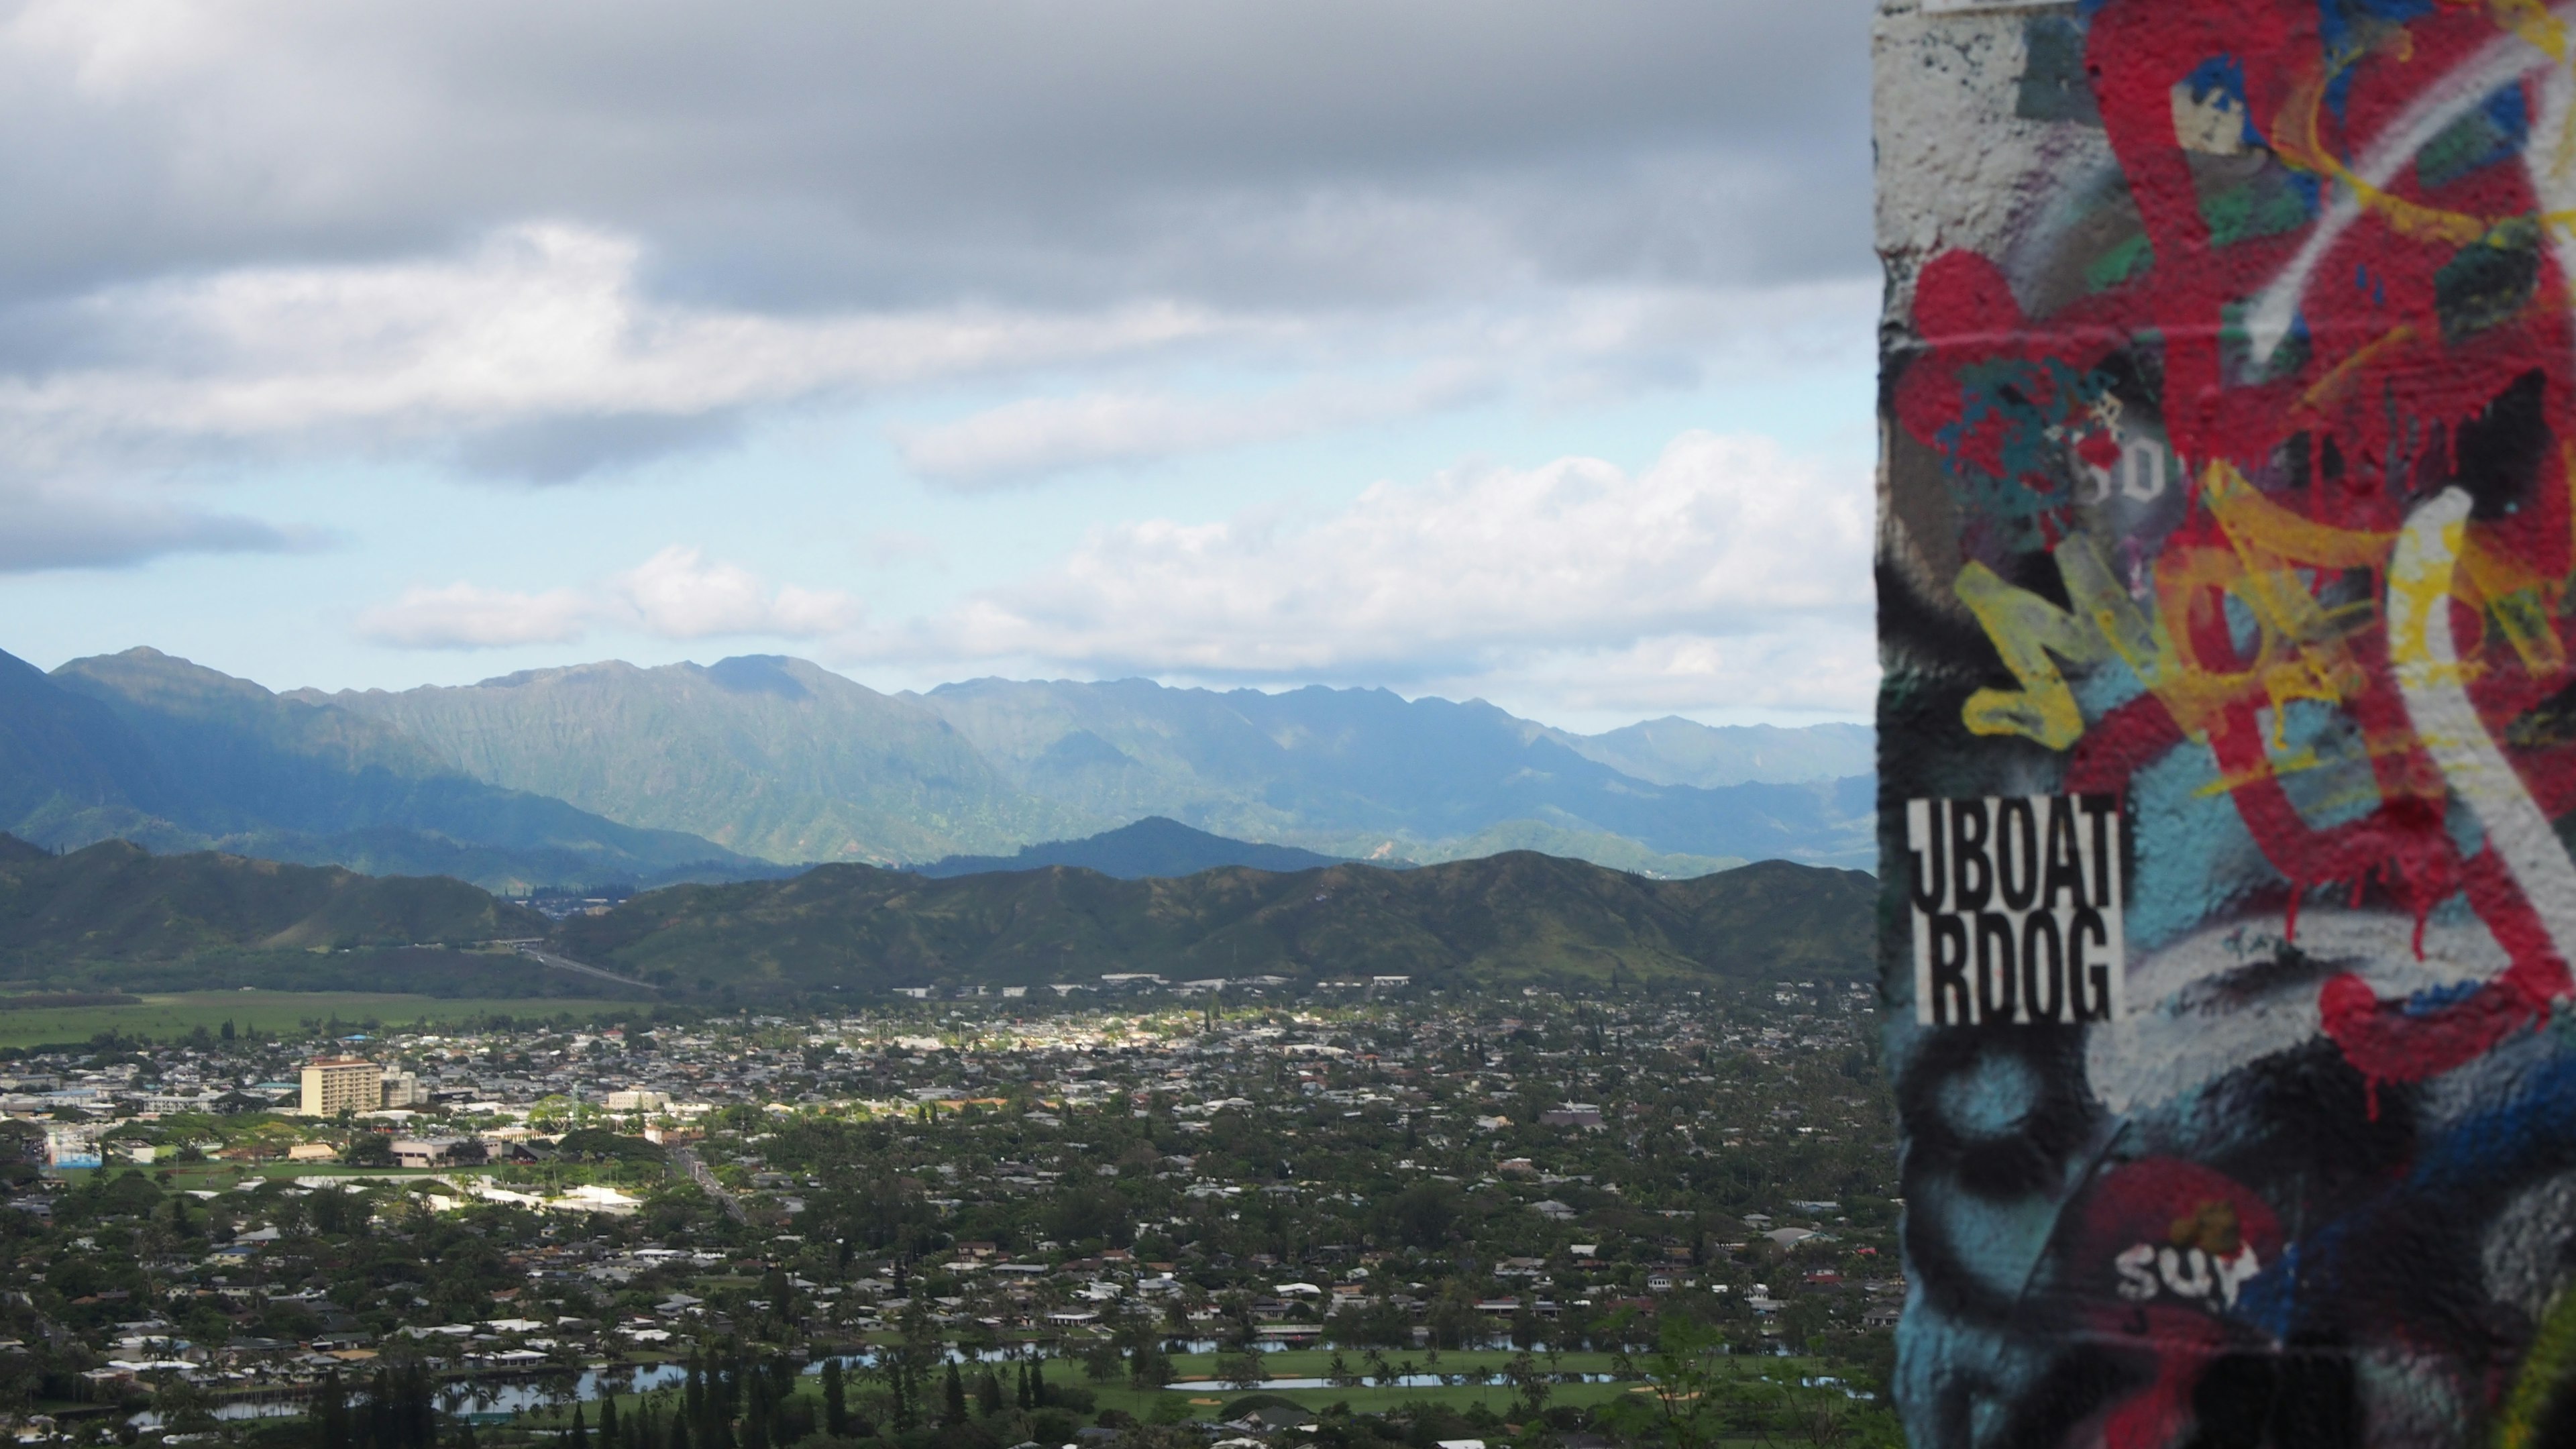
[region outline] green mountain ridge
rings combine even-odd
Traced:
[[[1068,867],[938,879],[856,865],[825,865],[789,881],[676,887],[636,897],[605,915],[563,921],[553,937],[563,953],[685,994],[810,995],[907,987],[1096,983],[1104,972],[1146,972],[1187,979],[1277,974],[1301,981],[1405,974],[1422,986],[1486,988],[1538,981],[1606,983],[1726,976],[1826,975],[1860,980],[1872,974],[1877,880],[1866,874],[1772,861],[1687,881],[1656,881],[1527,851],[1403,870],[1348,864],[1280,875],[1232,866],[1181,879],[1120,880]]]
[[[515,674],[460,688],[292,694],[396,727],[447,765],[498,785],[548,795],[628,824],[700,835],[731,850],[781,863],[856,859],[884,865],[961,853],[990,853],[1114,824],[1053,806],[1010,787],[969,742],[935,714],[801,660],[742,656],[707,666],[683,664],[644,669],[616,661]]]
[[[0,963],[20,975],[63,963],[171,963],[226,951],[324,951],[471,942],[545,934],[546,919],[461,881],[442,877],[370,877],[336,867],[302,866],[211,852],[158,856],[122,839],[103,842],[58,856],[3,835],[10,848],[0,860]]]
[[[1679,983],[1714,977],[1869,976],[1877,882],[1866,874],[1771,862],[1688,881],[1658,881],[1528,852],[1401,870],[1349,864],[1281,874],[1231,866],[1180,879],[1121,880],[1067,866],[939,879],[861,865],[824,865],[789,880],[675,886],[637,896],[603,915],[554,922],[451,878],[384,878],[207,852],[160,857],[118,840],[58,856],[0,835],[0,973],[18,988],[167,990],[243,986],[510,995],[599,993],[599,981],[471,945],[543,937],[550,952],[649,983],[669,1000],[845,999],[910,986],[972,987],[1097,982],[1105,972],[1151,972],[1179,980],[1276,974],[1302,983],[1401,974],[1428,988]]]
[[[1271,872],[1295,871],[1341,863],[1335,858],[1290,847],[1239,841],[1203,832],[1162,817],[1151,817],[1079,840],[1046,842],[1025,847],[1012,856],[955,856],[905,867],[912,873],[937,878],[1062,866],[1088,869],[1119,879],[1184,877],[1223,866],[1238,865]]]
[[[1408,700],[1382,689],[1209,690],[1172,688],[1137,679],[1096,683],[979,679],[909,696],[955,725],[1017,786],[1080,812],[1122,820],[1157,814],[1231,838],[1277,842],[1353,859],[1387,855],[1429,862],[1485,854],[1517,827],[1550,850],[1678,874],[1735,859],[1782,858],[1837,865],[1875,864],[1875,788],[1866,774],[1827,782],[1753,782],[1712,789],[1646,781],[1582,755],[1560,735],[1481,701]]]
[[[1655,784],[1718,788],[1742,784],[1822,782],[1875,772],[1876,729],[1864,724],[1821,724],[1792,728],[1763,725],[1714,727],[1678,717],[1668,716],[1590,736],[1543,728],[1543,733],[1584,757]]]

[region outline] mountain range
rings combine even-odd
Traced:
[[[76,846],[118,837],[162,852],[216,849],[281,861],[335,865],[385,875],[444,875],[500,886],[550,881],[659,880],[776,873],[775,868],[689,835],[627,826],[538,793],[495,786],[445,764],[418,742],[363,715],[280,697],[254,684],[147,650],[70,662],[50,675],[0,653],[0,827],[41,844]]]
[[[8,991],[201,989],[207,986],[395,990],[441,995],[649,995],[676,1002],[851,998],[898,988],[1097,983],[1105,972],[1150,972],[1181,980],[1278,975],[1300,983],[1401,974],[1428,988],[1493,989],[1528,983],[1605,986],[1707,978],[1866,977],[1871,968],[1877,882],[1866,874],[1771,862],[1686,881],[1657,881],[1526,851],[1397,871],[1352,862],[1283,873],[1228,866],[1180,878],[1123,880],[1063,865],[942,878],[855,864],[823,865],[790,879],[670,887],[634,897],[606,913],[553,922],[462,882],[438,878],[381,878],[209,852],[159,856],[116,840],[61,855],[0,835],[0,980]],[[643,983],[627,989],[567,962]]]
[[[1815,974],[1855,980],[1872,975],[1877,881],[1865,873],[1769,862],[1685,881],[1657,881],[1529,851],[1398,871],[1354,863],[1283,874],[1229,866],[1180,879],[1121,880],[1063,867],[938,879],[860,865],[823,865],[790,880],[672,887],[633,899],[600,917],[570,917],[555,929],[556,950],[681,995],[812,996],[840,989],[1093,982],[1105,972],[1157,973],[1174,980],[1277,974],[1300,983],[1401,974],[1421,986],[1484,989],[1539,982],[1603,985],[1714,976],[1766,979]]]
[[[1328,857],[1432,863],[1530,849],[1665,878],[1696,876],[1762,858],[1857,866],[1875,864],[1870,732],[1858,727],[1726,730],[1670,718],[1590,737],[1552,729],[1477,701],[1407,700],[1383,690],[1210,691],[1149,683],[978,680],[919,693],[884,694],[806,661],[762,656],[645,669],[613,661],[405,691],[273,691],[146,648],[68,662],[49,674],[0,654],[0,828],[52,847],[122,837],[164,852],[210,849],[387,874],[447,874],[513,893],[533,886],[776,879],[809,862],[925,863],[932,872],[1045,864],[1017,852],[1161,818],[1196,831]]]

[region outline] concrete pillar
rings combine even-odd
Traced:
[[[2569,962],[2576,959],[2576,598],[2576,390],[2568,278],[2576,225],[2576,11],[2527,0],[1889,0],[1877,36],[1878,241],[1886,260],[1881,541],[1883,950],[1906,1144],[1908,1307],[1900,1328],[1899,1397],[1915,1445],[2542,1444],[2576,1434],[2576,1039]]]

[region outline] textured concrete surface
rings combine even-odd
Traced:
[[[2576,989],[2576,650],[2576,337],[2567,282],[2576,221],[2576,11],[2520,0],[2097,0],[2080,5],[1897,1],[1877,24],[1878,242],[1889,272],[1882,387],[1882,940],[1906,1148],[1910,1301],[1900,1333],[1899,1396],[1916,1445],[2533,1445],[2576,1442]]]

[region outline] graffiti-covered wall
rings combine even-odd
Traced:
[[[2576,959],[2576,506],[2576,8],[2526,0],[2099,0],[2061,4],[1889,0],[1877,38],[1880,244],[1890,270],[1882,388],[1883,944],[1906,1149],[1910,1302],[1900,1332],[1899,1395],[1916,1445],[2576,1444],[2576,1027],[2568,966]]]

